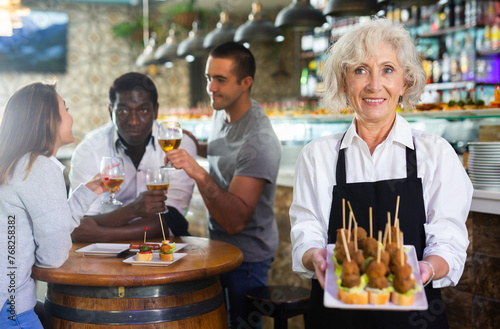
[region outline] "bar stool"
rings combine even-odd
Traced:
[[[255,314],[272,317],[274,318],[274,329],[287,329],[287,319],[294,316],[304,314],[304,322],[310,297],[310,290],[302,287],[284,286],[266,286],[264,287],[258,287],[249,289],[245,294],[245,299],[247,315],[247,319],[252,319]]]

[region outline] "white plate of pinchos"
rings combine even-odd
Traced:
[[[159,259],[159,253],[157,252],[153,252],[153,259],[148,261],[137,261],[137,255],[132,256],[124,260],[123,261],[123,262],[131,265],[144,266],[168,266],[176,262],[181,259],[188,254],[186,253],[180,253],[174,252],[173,255],[173,260],[171,261],[164,261]]]
[[[187,243],[176,243],[176,247],[174,251],[175,252],[177,252],[182,249],[188,245]],[[130,250],[138,250],[140,249],[140,245],[143,245],[143,243],[134,243],[129,245]],[[155,250],[159,249],[162,244],[161,242],[155,243],[157,242],[147,242],[148,247],[149,246],[153,246],[156,245],[159,247],[156,247],[150,249]]]
[[[330,308],[352,309],[367,310],[398,310],[402,311],[415,310],[426,310],[428,306],[427,300],[425,295],[425,291],[422,285],[415,249],[413,245],[404,245],[407,257],[407,262],[412,268],[418,290],[415,294],[414,303],[408,306],[402,306],[394,304],[390,301],[387,303],[382,305],[366,304],[348,304],[339,300],[338,295],[338,289],[337,277],[335,273],[333,257],[335,244],[328,244],[327,249],[327,264],[325,280],[324,306]]]

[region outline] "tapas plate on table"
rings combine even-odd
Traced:
[[[107,243],[94,243],[75,250],[75,252],[82,253],[83,255],[102,256],[112,256],[117,255],[129,249],[129,244]]]
[[[136,255],[130,257],[122,261],[125,263],[133,265],[144,266],[168,266],[174,263],[182,258],[188,254],[186,253],[178,253],[174,252],[173,255],[174,257],[172,261],[164,261],[159,259],[159,253],[157,252],[153,252],[153,259],[150,261],[137,261],[136,259]]]
[[[187,243],[176,243],[176,247],[174,251],[174,253],[177,252],[187,246]],[[157,245],[161,246],[161,242],[158,243],[154,243],[148,242],[148,244],[159,244]],[[132,250],[137,250],[137,251],[140,249],[129,249]]]
[[[338,290],[337,277],[335,274],[333,257],[335,244],[327,244],[327,265],[325,279],[324,302],[324,306],[330,308],[352,309],[367,310],[388,310],[395,311],[424,310],[428,310],[428,305],[424,289],[421,281],[417,258],[414,246],[412,245],[404,245],[407,257],[407,262],[412,268],[417,284],[420,289],[415,295],[414,304],[407,306],[400,306],[395,304],[390,301],[384,305],[362,304],[348,304],[341,302],[338,298]]]

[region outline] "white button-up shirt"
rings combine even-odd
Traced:
[[[75,189],[79,184],[87,181],[100,171],[100,161],[103,156],[118,156],[123,158],[125,165],[125,179],[116,195],[116,199],[125,204],[131,203],[143,192],[147,190],[146,181],[146,174],[147,168],[164,166],[165,153],[159,145],[156,138],[158,126],[156,120],[153,125],[152,138],[148,145],[139,165],[136,169],[130,157],[125,154],[125,150],[120,141],[115,127],[111,122],[87,134],[81,143],[77,146],[71,160],[71,169],[69,175],[71,191]],[[167,205],[175,207],[181,214],[185,214],[189,206],[195,182],[182,170],[170,170],[170,184],[167,196]],[[185,149],[192,157],[196,159],[196,146],[193,140],[188,136],[184,135],[181,142],[180,148]],[[104,192],[101,199],[93,203],[86,215],[95,215],[105,211],[102,207],[101,200],[109,199],[109,192]]]
[[[457,155],[449,143],[441,137],[425,132],[413,130],[405,119],[397,115],[395,123],[387,138],[371,154],[367,145],[357,134],[354,122],[348,129],[340,146],[343,133],[329,135],[313,141],[304,147],[296,163],[292,204],[290,209],[293,270],[309,278],[313,277],[314,273],[305,268],[302,262],[303,255],[309,248],[325,248],[328,241],[327,233],[332,202],[332,193],[336,180],[336,169],[339,147],[345,148],[346,164],[346,183],[369,182],[406,177],[406,147],[416,148],[417,166],[417,176],[422,179],[426,217],[426,245],[423,256],[438,255],[445,259],[449,266],[448,276],[433,282],[433,287],[437,288],[457,284],[463,272],[468,244],[468,233],[465,225],[472,199],[473,187]]]

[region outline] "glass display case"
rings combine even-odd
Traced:
[[[474,110],[434,111],[427,111],[407,113],[401,113],[414,129],[426,131],[436,134],[448,140],[460,157],[467,149],[468,142],[480,141],[480,130],[483,128],[500,126],[500,109],[479,109]],[[282,168],[293,168],[297,157],[302,147],[312,140],[325,135],[345,131],[352,122],[353,115],[305,115],[301,116],[291,116],[271,117],[272,124],[282,144],[283,152],[281,163]],[[190,131],[199,139],[203,141],[207,140],[210,128],[210,120],[187,120],[180,122],[183,128]],[[498,141],[500,139],[500,135],[496,135]]]

